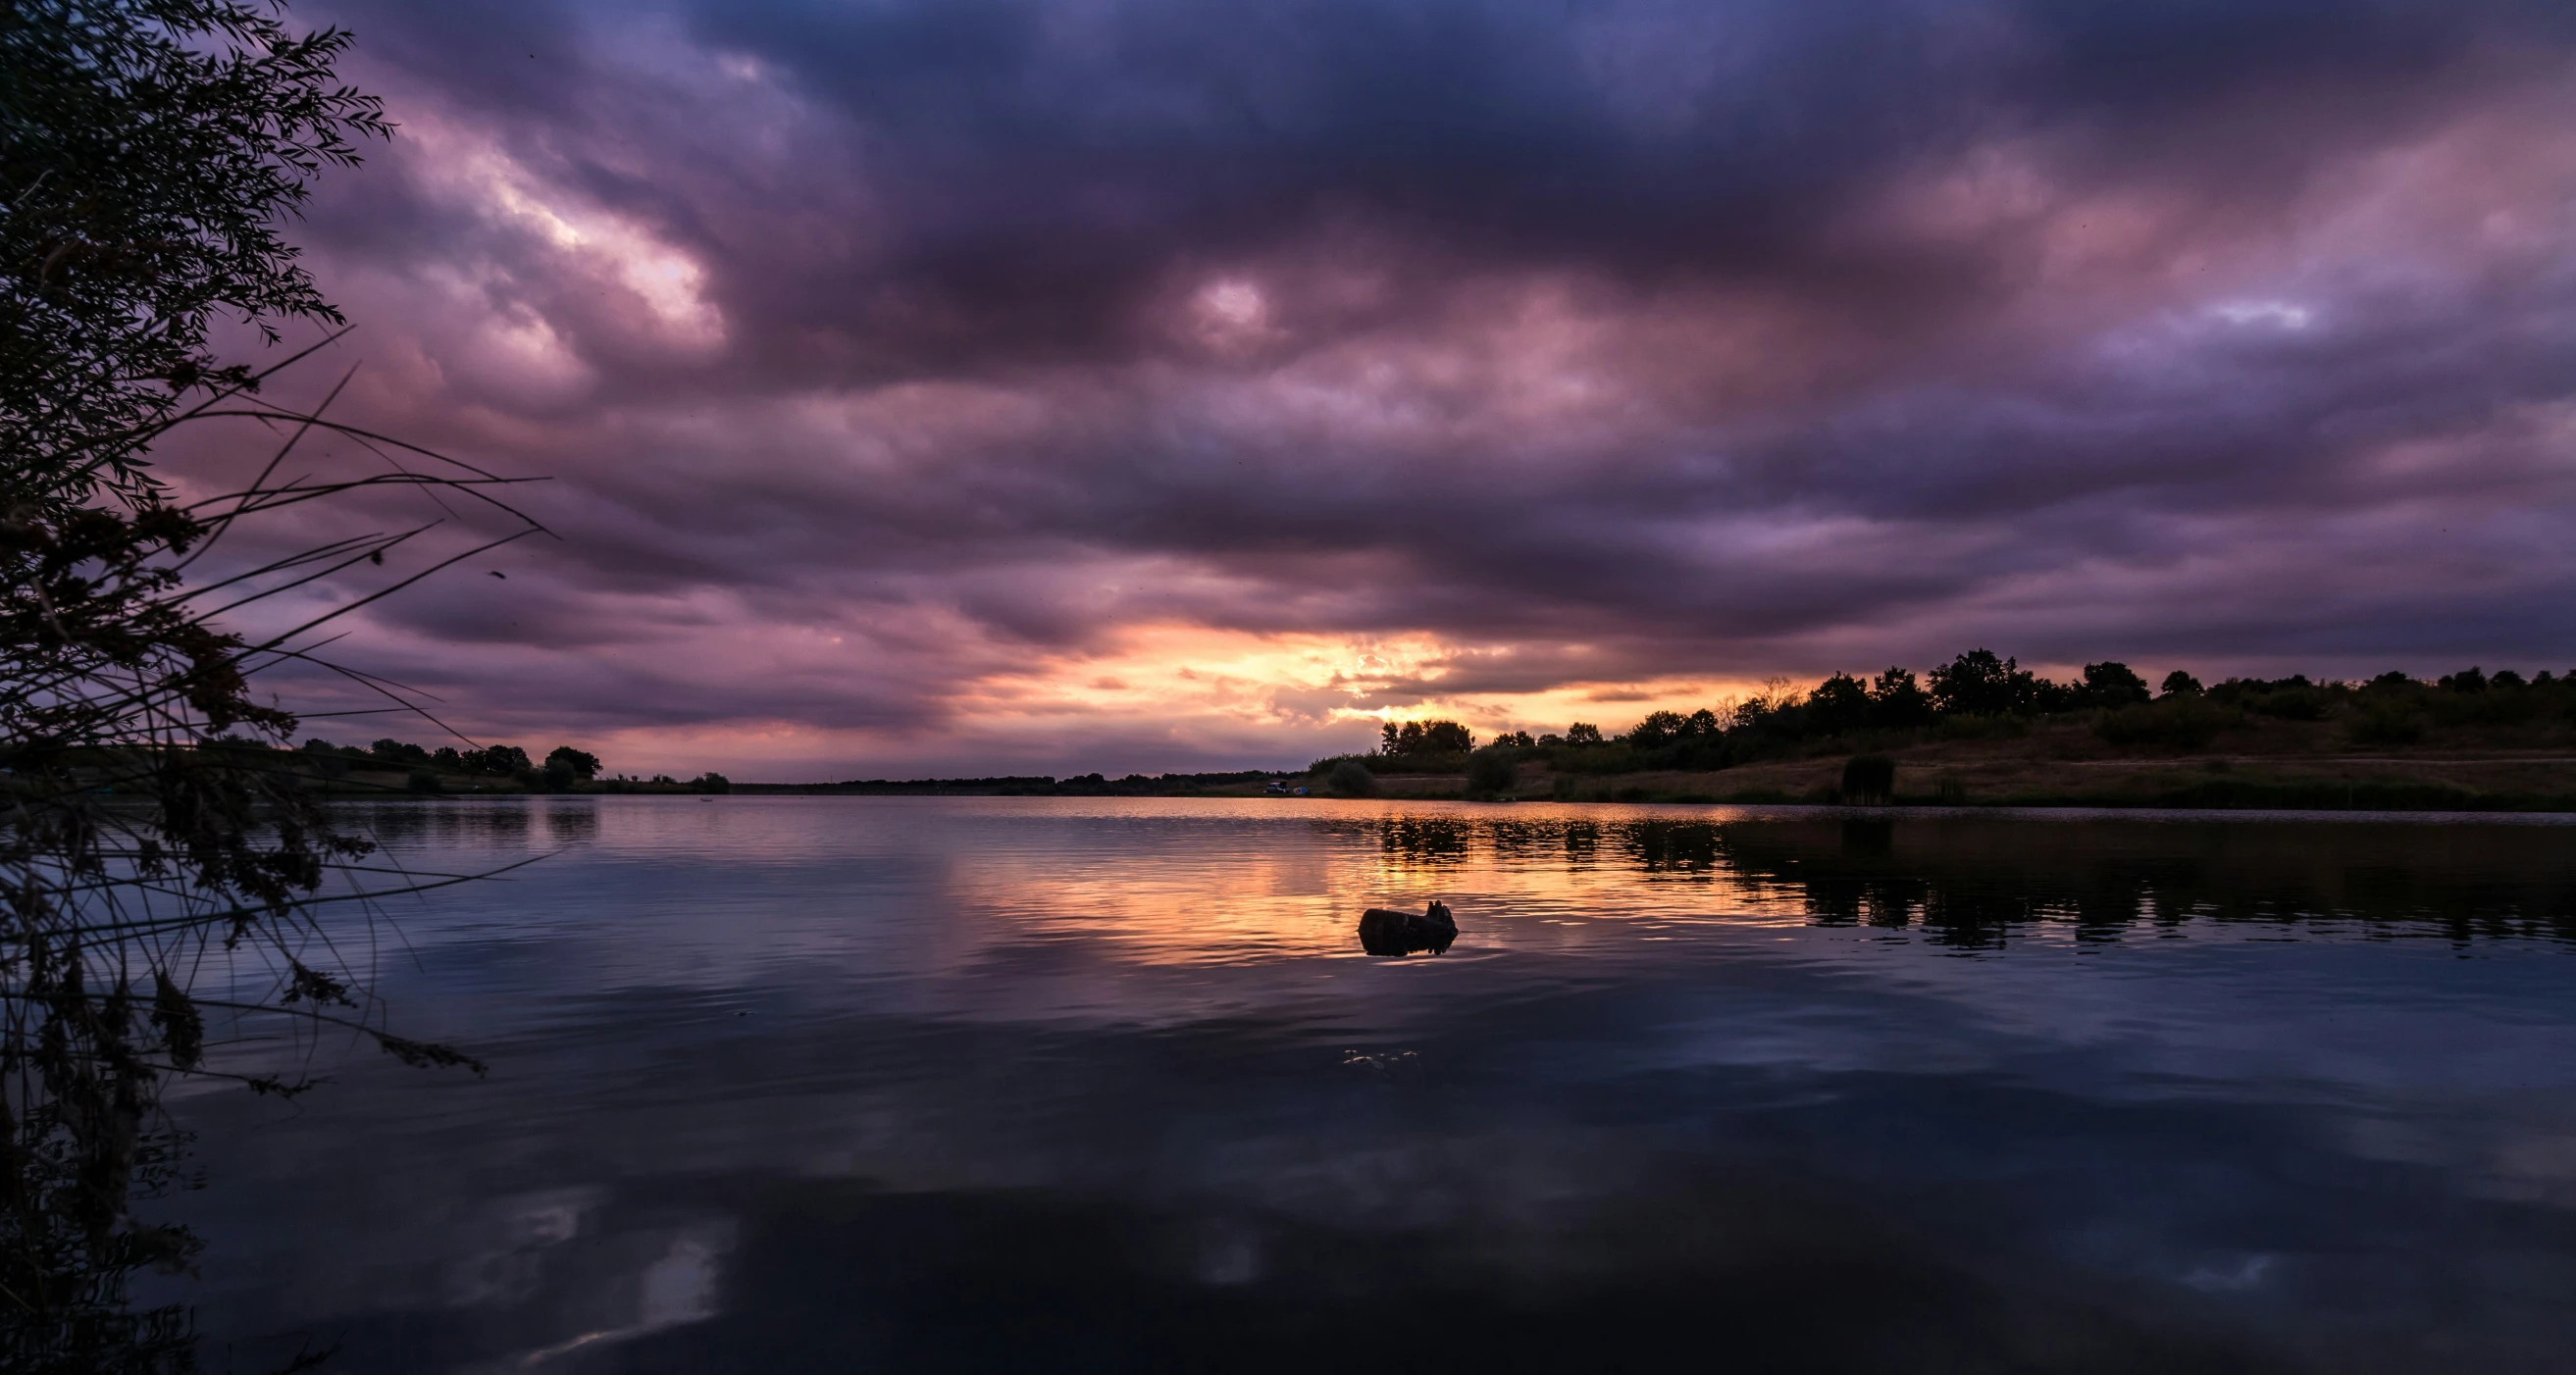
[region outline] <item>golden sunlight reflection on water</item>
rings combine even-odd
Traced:
[[[1926,940],[1958,950],[2148,938],[2257,939],[2403,921],[2419,933],[2547,934],[2576,886],[2568,827],[2479,818],[2442,826],[2361,818],[2015,817],[1984,813],[1259,799],[896,798],[749,796],[722,798],[554,798],[371,809],[373,827],[395,853],[557,854],[552,863],[617,864],[634,874],[710,866],[736,878],[695,898],[702,917],[757,933],[757,941],[706,942],[709,961],[841,958],[874,964],[900,939],[906,969],[954,968],[1026,941],[1078,942],[1096,958],[1163,966],[1259,964],[1303,957],[1360,957],[1354,930],[1361,910],[1448,902],[1463,932],[1444,959],[1624,951],[1677,936],[1758,941],[1834,927],[1880,942]],[[936,922],[888,923],[889,903],[937,909]],[[2396,832],[2412,854],[2394,870],[2384,858]],[[771,874],[794,884],[793,900],[761,886]],[[490,896],[469,887],[448,905],[472,907]]]
[[[1435,898],[1451,903],[1468,934],[1444,959],[1576,948],[1595,938],[1592,924],[1607,921],[1629,928],[1619,939],[1674,922],[1722,919],[1736,925],[1804,925],[1805,913],[1797,895],[1726,872],[1705,873],[1689,883],[1640,885],[1633,873],[1589,861],[1582,852],[1533,838],[1551,823],[1589,841],[1582,828],[1598,824],[1584,811],[1500,822],[1458,809],[1329,803],[1311,806],[1284,826],[1266,826],[1240,846],[1162,843],[1146,810],[1134,844],[1086,863],[1067,857],[1012,852],[981,859],[952,889],[958,903],[1023,933],[1106,943],[1130,960],[1160,964],[1263,962],[1296,955],[1358,955],[1353,934],[1357,914],[1372,906],[1419,909]]]

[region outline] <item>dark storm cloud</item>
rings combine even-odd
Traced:
[[[524,5],[364,11],[352,16],[383,55],[515,125],[512,139],[544,150],[583,188],[660,217],[715,257],[727,307],[756,321],[743,357],[768,370],[823,352],[901,372],[998,357],[1079,359],[1160,343],[1147,315],[1187,265],[1263,253],[1339,227],[1376,234],[1409,276],[1438,278],[1489,263],[1605,270],[1639,283],[1729,275],[1785,284],[1880,331],[1916,312],[1974,311],[2019,244],[1853,244],[1823,230],[1890,174],[1982,139],[2027,132],[2049,141],[2050,170],[2078,184],[2140,178],[2178,185],[2213,215],[2255,216],[2339,151],[2393,137],[2504,75],[2550,66],[2575,23],[2558,6],[2271,3],[2128,7],[2069,4],[1404,4],[1335,0],[1217,6],[924,0],[907,4],[712,4],[683,7],[674,19],[697,42],[771,64],[839,119],[836,144],[766,163],[600,50],[646,15]],[[807,212],[853,221],[818,235],[796,221]],[[1403,312],[1414,297],[1398,290],[1371,313]]]
[[[970,3],[703,5],[693,32],[776,64],[848,118],[895,213],[884,250],[852,286],[913,301],[956,335],[999,349],[1111,344],[1176,260],[1244,253],[1354,219],[1414,247],[1416,272],[1487,260],[1605,270],[1637,280],[1730,275],[1791,282],[1824,305],[1887,323],[1915,310],[1972,308],[2014,243],[1856,248],[1823,231],[1853,200],[1904,167],[1984,138],[2030,131],[2053,142],[2052,170],[2081,183],[2143,176],[2182,184],[2218,213],[2256,214],[2319,163],[2475,93],[2483,74],[2546,63],[2573,23],[2558,7],[2506,5],[2201,4],[2139,8],[2082,4],[1398,4],[1348,0],[1223,5]],[[829,292],[810,303],[830,313],[866,298]]]
[[[534,667],[560,709],[590,722],[937,722],[958,690],[1035,656],[1099,653],[1137,625],[1352,637],[1430,634],[1461,649],[1383,680],[1358,705],[1919,660],[1971,640],[2066,660],[2136,649],[2242,663],[2310,653],[2325,672],[2455,653],[2559,654],[2576,641],[2576,510],[2575,10],[2537,3],[1451,3],[925,0],[924,4],[336,5],[408,135],[378,166],[331,184],[307,234],[330,285],[378,338],[367,412],[434,444],[558,477],[541,512],[565,539],[528,552],[515,617],[484,606],[501,588],[426,595],[385,614],[431,664],[441,643],[635,651],[620,676]],[[734,684],[676,664],[756,629],[869,651],[863,672],[805,663]]]

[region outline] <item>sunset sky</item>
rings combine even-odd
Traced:
[[[2576,667],[2576,14],[2566,0],[2021,0],[1490,0],[722,0],[305,1],[292,16],[356,30],[348,77],[384,96],[400,137],[324,183],[295,240],[357,330],[279,390],[308,401],[360,363],[335,413],[540,484],[523,501],[552,531],[383,602],[333,653],[426,690],[476,739],[590,746],[616,771],[721,771],[755,780],[1288,766],[1369,743],[1386,715],[1548,731],[1758,691],[1764,678],[1928,665],[1979,644],[2059,675],[2092,658],[2217,675]],[[322,734],[432,738],[419,724],[347,722]]]

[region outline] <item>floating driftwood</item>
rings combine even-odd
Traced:
[[[1364,950],[1373,956],[1400,957],[1425,950],[1436,955],[1446,951],[1457,937],[1458,928],[1450,911],[1443,902],[1431,901],[1426,912],[1420,914],[1377,908],[1367,909],[1360,920],[1359,933]]]

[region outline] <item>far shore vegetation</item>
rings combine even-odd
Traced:
[[[2364,681],[2234,678],[2207,685],[2185,671],[2168,672],[2155,687],[2122,662],[2088,663],[2072,681],[2055,682],[1981,647],[1920,675],[1896,666],[1869,679],[1839,672],[1802,691],[1779,679],[1762,693],[1689,712],[1655,711],[1618,734],[1578,721],[1558,733],[1502,732],[1482,742],[1453,720],[1387,723],[1376,752],[1316,760],[1308,775],[1332,793],[1609,800],[2452,808],[2576,808],[2576,673],[2463,670],[2426,681],[2395,671]],[[2170,767],[2199,760],[2196,776]]]
[[[684,780],[660,773],[647,777],[605,774],[598,756],[568,745],[555,747],[540,763],[517,745],[427,747],[390,738],[379,739],[364,748],[334,744],[316,737],[292,752],[247,739],[231,738],[214,742],[211,748],[268,754],[271,767],[298,776],[307,789],[338,793],[432,795],[492,793],[728,793],[734,785],[724,775],[710,771]]]
[[[1451,719],[1385,723],[1377,750],[1316,760],[1307,770],[886,780],[804,785],[736,784],[734,792],[1098,797],[1299,795],[1355,798],[1926,805],[2048,805],[2405,810],[2576,810],[2576,672],[2464,669],[2424,681],[2396,671],[2363,681],[2233,678],[2206,685],[2184,670],[2150,681],[2120,661],[2086,664],[2071,681],[2053,681],[1981,647],[1919,675],[1898,666],[1868,677],[1837,673],[1801,690],[1780,679],[1760,693],[1689,712],[1657,711],[1617,732],[1583,721],[1543,735],[1514,729],[1483,739]]]

